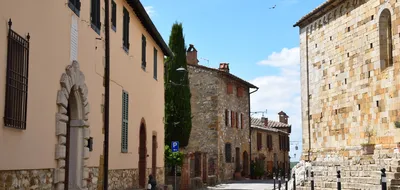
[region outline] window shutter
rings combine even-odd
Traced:
[[[143,34],[142,36],[142,67],[145,68],[146,66],[146,38]]]
[[[242,121],[241,117],[242,119],[242,114],[237,114],[238,118],[237,117],[238,123],[237,128],[241,128],[242,129],[241,119]]]
[[[241,113],[241,128],[244,129],[244,115],[245,114]]]
[[[158,76],[157,71],[158,68],[156,67],[158,66],[157,59],[158,52],[156,48],[154,48],[154,58],[153,58],[154,60],[153,65],[154,63],[153,68],[153,76],[156,80],[157,78],[157,74]]]
[[[234,113],[235,112],[231,111],[231,127],[234,128],[235,126]]]
[[[129,108],[129,96],[127,92],[123,91],[122,96],[122,127],[121,146],[121,152],[126,153],[128,152],[128,126],[129,112],[128,114]]]
[[[113,0],[112,3],[112,16],[111,20],[112,24],[112,28],[113,26],[115,31],[116,28],[116,18],[117,14],[116,16],[117,9],[116,11],[117,7],[115,1]]]
[[[77,18],[74,16],[72,16],[71,30],[70,49],[70,60],[71,62],[75,60],[77,60],[78,55],[78,18]]]
[[[229,116],[228,120],[229,124],[228,122],[228,126],[231,126],[232,125],[231,118],[231,112],[232,111],[228,110],[228,118]]]
[[[236,128],[239,128],[239,120],[238,116],[239,116],[238,112],[235,112],[235,124]]]
[[[229,126],[229,112],[226,108],[225,110],[225,125],[228,126]]]

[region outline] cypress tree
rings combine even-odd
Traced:
[[[188,144],[192,125],[191,104],[190,102],[191,96],[187,69],[186,52],[185,42],[183,34],[183,28],[181,23],[174,23],[172,27],[171,34],[169,40],[169,47],[174,54],[174,57],[168,57],[166,61],[165,80],[165,144],[171,146],[171,141],[179,141],[181,147],[186,147]],[[181,67],[185,69],[187,72],[178,71],[176,70]]]

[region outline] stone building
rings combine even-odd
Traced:
[[[265,170],[271,178],[272,171],[278,171],[274,169],[281,169],[286,174],[288,173],[290,166],[289,152],[290,150],[290,143],[289,136],[291,132],[291,125],[288,124],[288,116],[284,112],[280,112],[279,115],[280,122],[270,120],[267,118],[251,118],[251,140],[252,144],[251,149],[252,160],[259,159],[263,159],[265,164]]]
[[[249,143],[250,119],[249,111],[250,109],[250,94],[259,88],[230,73],[228,63],[221,63],[219,69],[210,68],[198,64],[197,51],[191,44],[187,53],[188,68],[190,84],[192,113],[193,114],[191,135],[186,151],[202,153],[204,162],[197,162],[202,164],[195,164],[195,176],[202,176],[205,181],[207,176],[216,176],[218,181],[225,181],[233,178],[235,171],[246,176],[249,174],[249,159],[250,141]]]
[[[298,21],[294,26],[300,27],[301,78],[303,145],[303,160],[309,161],[312,167],[321,183],[316,183],[320,188],[335,186],[335,169],[341,169],[346,188],[379,188],[380,168],[385,168],[388,172],[388,179],[389,185],[398,184],[398,171],[399,160],[397,144],[400,140],[399,122],[400,118],[400,104],[399,89],[400,77],[399,72],[400,64],[399,49],[400,2],[393,0],[328,0]]]
[[[0,87],[0,137],[0,189],[50,189],[96,189],[102,182],[103,170],[99,168],[102,159],[104,133],[103,128],[104,86],[103,79],[105,55],[104,1],[96,0],[87,0],[37,1],[7,0],[0,2]],[[145,188],[149,173],[155,174],[158,185],[164,183],[164,123],[164,87],[163,74],[164,56],[171,56],[172,52],[161,37],[139,0],[112,0],[110,4],[110,71],[110,109],[109,158],[109,189]]]

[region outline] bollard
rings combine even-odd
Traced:
[[[296,180],[295,176],[295,172],[293,172],[293,177],[292,175],[293,183],[293,190],[296,190],[296,182],[295,178]]]
[[[386,171],[384,167],[382,170],[381,168],[382,175],[381,173],[381,178],[382,190],[387,190],[386,174],[385,171]]]
[[[276,177],[275,172],[276,174],[275,168],[273,168],[273,174],[272,172],[274,183],[274,190],[276,189]]]
[[[285,177],[285,190],[288,190],[288,174],[286,174]]]
[[[311,190],[314,190],[314,173],[315,172],[311,171],[311,180],[310,178],[311,182]]]
[[[340,190],[341,190],[341,179],[340,170],[338,170],[337,173],[337,189]]]
[[[281,190],[281,176],[279,172],[278,177],[278,189]]]

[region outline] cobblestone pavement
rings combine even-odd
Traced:
[[[220,184],[214,187],[209,187],[206,189],[213,190],[225,189],[228,190],[272,190],[273,188],[273,180],[248,180],[244,181],[239,181],[229,182],[224,184]],[[284,186],[282,186],[282,189],[284,189]]]

